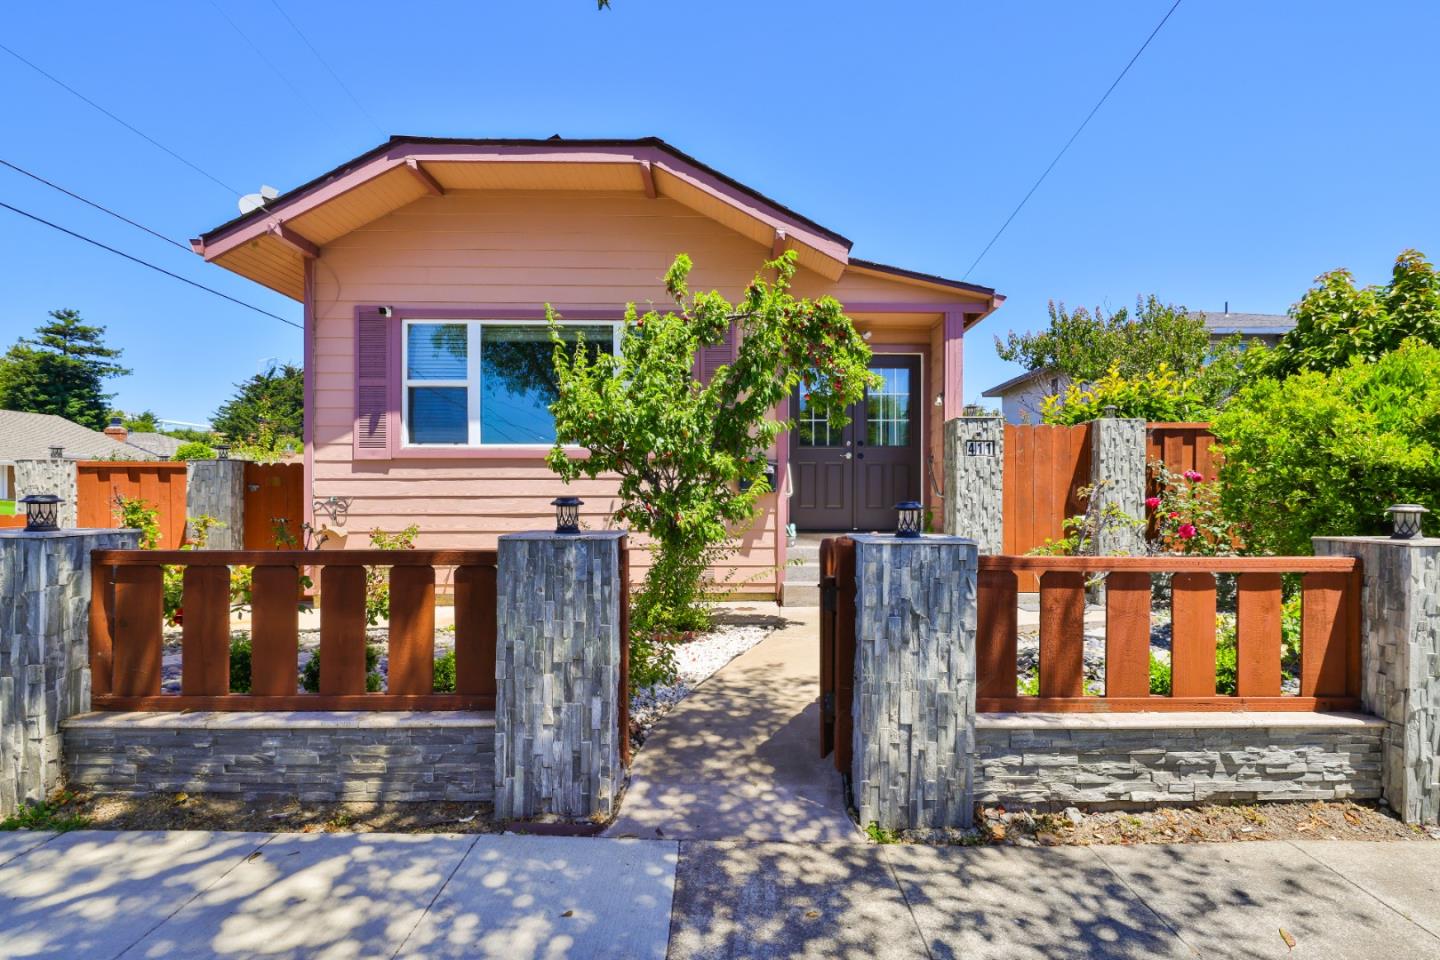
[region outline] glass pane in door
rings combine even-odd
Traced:
[[[907,368],[879,368],[871,371],[883,379],[879,387],[868,392],[866,402],[866,428],[867,444],[873,447],[896,446],[907,446],[910,442],[910,381],[911,371]]]

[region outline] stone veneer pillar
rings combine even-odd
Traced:
[[[975,685],[978,548],[974,540],[947,536],[901,539],[886,535],[856,535],[856,634],[852,782],[861,825],[874,822],[884,829],[926,829],[972,825],[975,754]]]
[[[1440,539],[1393,540],[1388,538],[1318,537],[1312,541],[1316,555],[1357,557],[1361,560],[1363,584],[1362,615],[1362,698],[1365,709],[1388,722],[1383,741],[1382,785],[1385,802],[1408,823],[1440,823]]]
[[[627,586],[621,579],[622,532],[590,532],[568,535],[545,532],[502,535],[499,539],[496,676],[495,811],[500,818],[558,817],[571,820],[610,816],[620,788],[623,770],[618,720],[621,655],[621,603]]]
[[[0,530],[0,817],[13,813],[21,802],[39,802],[60,784],[62,768],[61,720],[90,709],[88,630],[91,587],[90,552],[96,549],[135,549],[139,533],[131,530],[66,530],[31,534],[21,530]]]
[[[58,509],[57,522],[62,529],[74,529],[78,523],[78,473],[76,461],[69,459],[33,459],[15,461],[15,500],[34,494],[55,494],[63,499]],[[17,513],[21,511],[17,502]]]
[[[209,530],[205,549],[224,550],[239,550],[244,548],[244,460],[198,460],[187,462],[186,519],[204,516],[212,517],[220,523]],[[301,531],[291,531],[299,540]]]
[[[983,555],[1003,553],[1003,503],[1004,419],[997,417],[958,417],[944,424],[944,508],[943,529],[947,535],[967,537],[974,540]]]
[[[1128,516],[1143,521],[1145,517],[1146,478],[1146,421],[1138,419],[1102,418],[1091,422],[1091,465],[1092,503],[1099,512],[1111,504]],[[1100,555],[1139,555],[1145,553],[1145,526],[1105,525],[1096,539],[1095,552]]]

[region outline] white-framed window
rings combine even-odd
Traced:
[[[402,339],[402,392],[403,446],[411,447],[484,446],[550,446],[555,440],[554,422],[548,408],[555,398],[549,325],[543,320],[444,320],[406,319]],[[575,342],[582,338],[600,352],[613,354],[619,351],[620,322],[561,322],[562,337]]]

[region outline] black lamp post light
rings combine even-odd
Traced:
[[[1420,504],[1397,504],[1389,507],[1386,511],[1391,517],[1393,528],[1391,538],[1397,540],[1405,540],[1414,539],[1422,536],[1421,524],[1423,515],[1431,512]]]
[[[551,503],[556,509],[556,523],[555,532],[559,534],[576,534],[580,533],[579,520],[579,507],[584,504],[582,499],[571,496],[555,498]]]
[[[19,502],[25,505],[26,519],[25,532],[44,532],[58,530],[58,505],[63,502],[59,496],[52,494],[33,494],[22,498]]]
[[[231,447],[228,441],[222,440],[218,440],[214,446],[217,460],[229,460]]]
[[[922,535],[923,519],[923,506],[919,501],[909,500],[895,504],[898,515],[897,526],[895,536],[899,538],[918,538]]]

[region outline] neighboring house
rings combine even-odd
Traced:
[[[163,460],[172,459],[176,451],[185,441],[165,434],[150,432],[140,432],[130,431],[124,441],[130,445],[146,451]],[[107,434],[111,433],[108,428]]]
[[[152,452],[124,442],[126,432],[122,426],[115,435],[116,423],[103,432],[94,431],[55,415],[0,410],[0,499],[15,499],[14,465],[17,460],[50,458],[53,448],[60,448],[65,458],[80,460],[153,460],[158,457]]]
[[[1004,418],[1011,423],[1039,423],[1045,397],[1063,392],[1069,384],[1069,378],[1050,370],[1028,371],[990,388],[982,393],[983,397],[1000,399]],[[1203,314],[1212,344],[1239,333],[1246,342],[1259,341],[1266,346],[1274,346],[1294,325],[1294,320],[1287,315],[1230,313],[1227,308],[1224,312]]]
[[[692,289],[718,289],[737,300],[764,260],[788,249],[798,254],[797,296],[837,296],[875,350],[874,368],[885,378],[883,401],[857,404],[855,424],[839,432],[812,423],[781,440],[774,452],[780,493],[768,497],[727,577],[746,592],[775,593],[786,561],[786,523],[813,530],[890,529],[896,501],[913,498],[938,506],[927,471],[941,456],[941,423],[961,412],[962,337],[1003,301],[991,288],[853,258],[849,240],[654,138],[630,140],[468,140],[397,137],[191,242],[204,258],[304,303],[307,501],[350,497],[349,524],[353,529],[420,527],[422,546],[489,547],[502,532],[546,527],[554,521],[550,499],[567,492],[582,495],[589,524],[605,527],[616,504],[613,482],[584,480],[567,490],[543,462],[554,436],[544,304],[554,304],[567,328],[609,343],[627,302],[668,304],[662,276],[678,252],[694,259]],[[698,366],[709,371],[733,356],[733,343],[707,349]]]

